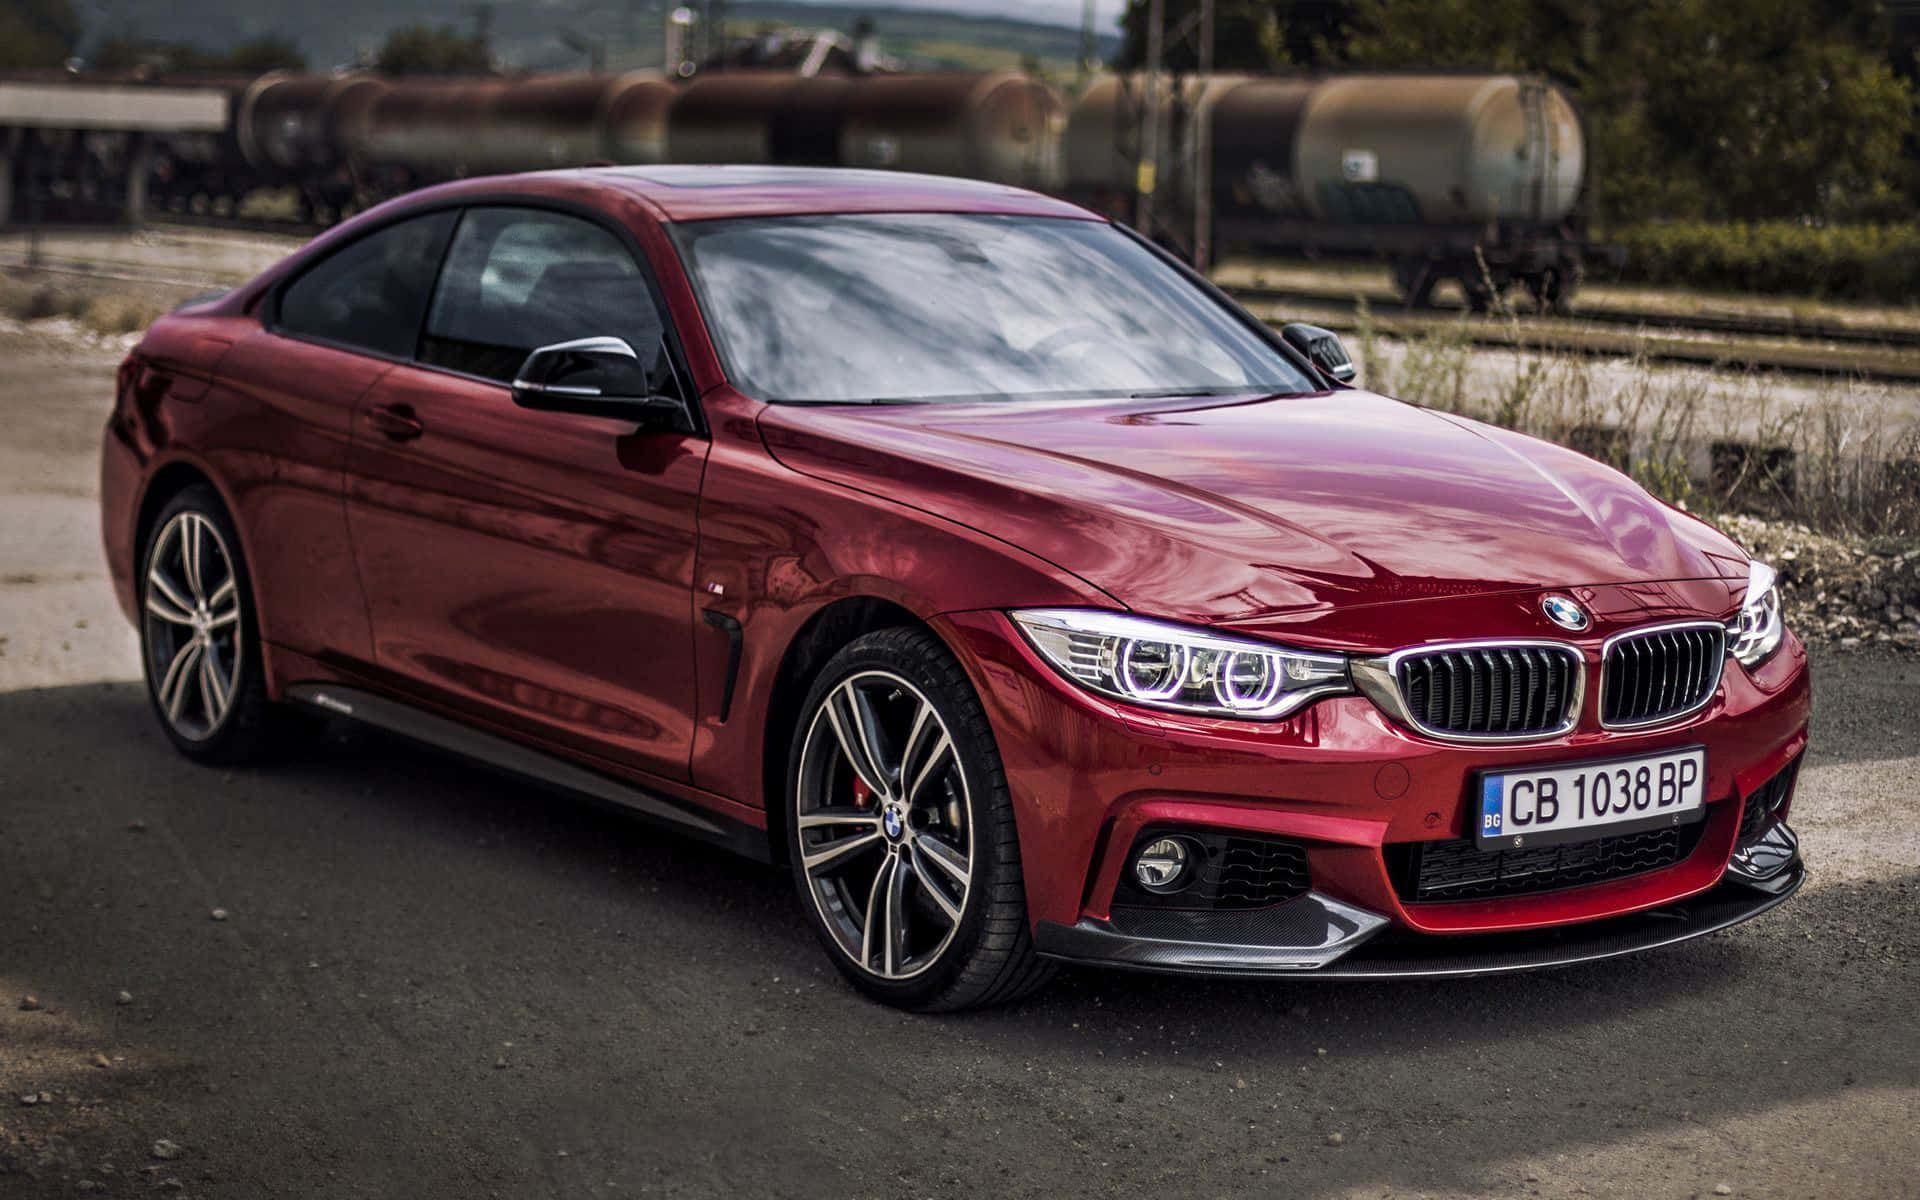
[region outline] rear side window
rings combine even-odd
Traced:
[[[537,209],[486,207],[467,210],[456,232],[430,309],[420,357],[426,363],[509,382],[533,349],[596,335],[620,337],[633,346],[659,392],[672,392],[671,375],[664,353],[664,324],[644,275],[626,247],[605,229],[582,219]]]
[[[455,220],[453,212],[437,212],[406,220],[368,235],[331,254],[296,278],[281,294],[276,325],[284,332],[333,342],[397,357],[412,357],[439,259]]]

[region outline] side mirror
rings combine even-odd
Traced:
[[[1357,376],[1357,368],[1337,335],[1321,327],[1300,323],[1290,323],[1281,328],[1281,335],[1287,342],[1307,357],[1314,365],[1331,378],[1343,384],[1352,383]]]
[[[530,409],[607,417],[649,425],[686,423],[686,407],[679,398],[657,394],[648,372],[629,343],[618,337],[598,336],[539,347],[530,352],[510,386],[515,403]]]

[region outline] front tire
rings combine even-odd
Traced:
[[[1032,947],[1012,806],[999,756],[984,713],[960,665],[940,641],[926,630],[902,627],[876,631],[851,642],[828,662],[806,697],[789,756],[786,808],[788,848],[804,910],[832,960],[855,987],[882,1003],[917,1011],[949,1011],[1006,1002],[1040,987],[1053,973]]]
[[[198,483],[171,497],[156,517],[143,547],[139,580],[141,651],[148,693],[165,734],[182,754],[196,761],[231,764],[258,758],[271,749],[287,720],[268,702],[255,607],[237,532],[216,491]]]

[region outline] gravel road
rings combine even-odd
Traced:
[[[840,984],[803,925],[786,877],[370,733],[339,728],[294,761],[232,772],[193,767],[169,751],[132,679],[132,640],[107,593],[93,522],[94,450],[117,348],[3,330],[0,334],[0,939],[0,1196],[408,1197],[1276,1195],[1920,1196],[1920,858],[1912,783],[1920,764],[1920,664],[1912,658],[1820,654],[1815,741],[1795,812],[1815,875],[1791,904],[1729,933],[1637,959],[1511,979],[1418,984],[1196,982],[1078,971],[1019,1007],[931,1020],[868,1005]]]

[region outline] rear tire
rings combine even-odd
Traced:
[[[786,803],[787,842],[803,909],[836,966],[858,990],[883,1003],[914,1011],[951,1011],[1012,1001],[1045,984],[1053,966],[1036,955],[1030,936],[1017,834],[1003,768],[984,712],[959,663],[939,640],[926,630],[902,626],[869,633],[848,644],[827,663],[806,697],[789,755]]]
[[[156,516],[141,549],[138,591],[142,659],[149,697],[165,734],[181,754],[199,762],[233,764],[261,758],[279,747],[284,736],[302,724],[296,716],[268,703],[255,604],[236,529],[217,493],[207,484],[193,484],[171,497]]]

